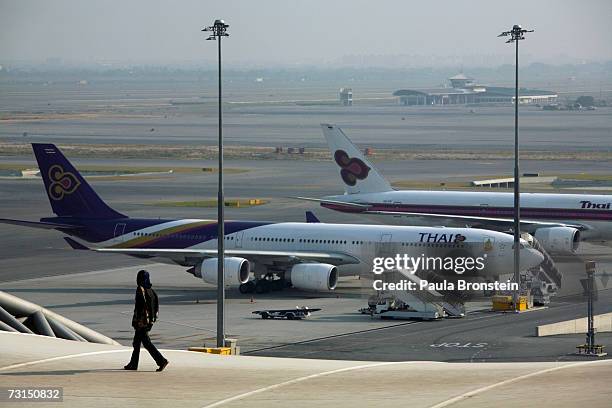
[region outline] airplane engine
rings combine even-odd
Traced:
[[[236,286],[245,283],[249,280],[250,270],[250,264],[248,260],[240,257],[226,257],[224,260],[225,285],[229,286]],[[211,284],[217,284],[218,270],[218,258],[211,258],[205,260],[196,266],[194,275],[201,278],[205,282]]]
[[[321,263],[303,263],[294,265],[291,270],[290,277],[292,285],[296,288],[304,290],[321,291],[331,291],[335,289],[338,279],[338,269],[333,265]]]
[[[538,240],[545,250],[551,253],[569,255],[574,253],[578,248],[580,240],[580,231],[574,228],[568,227],[551,227],[547,228],[538,228],[535,232],[534,236]]]

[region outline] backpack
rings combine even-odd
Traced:
[[[151,288],[145,290],[145,298],[150,324],[156,322],[159,312],[159,306],[158,297],[155,291]]]

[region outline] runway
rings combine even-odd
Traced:
[[[294,100],[336,100],[337,83],[288,84],[278,83],[258,87],[248,80],[228,83],[225,92],[225,134],[228,145],[265,146],[288,145],[320,147],[325,145],[319,127],[319,123],[335,123],[344,128],[355,142],[374,148],[469,149],[512,149],[513,111],[511,106],[450,106],[412,107],[400,106],[391,93],[407,85],[402,81],[392,81],[381,84],[374,81],[359,81],[359,98],[386,98],[360,102],[351,107],[328,104],[299,104]],[[58,115],[48,119],[7,121],[0,128],[0,139],[11,142],[52,141],[58,143],[111,144],[212,145],[216,144],[216,91],[209,81],[194,80],[190,78],[179,82],[163,80],[143,84],[129,80],[103,81],[82,86],[63,82],[29,85],[4,83],[0,104],[6,114],[30,112]],[[603,146],[609,146],[609,131],[612,120],[612,108],[601,108],[596,111],[544,111],[534,106],[523,106],[521,110],[521,143],[524,150],[566,151],[571,150],[598,150]],[[268,101],[282,101],[273,104]]]

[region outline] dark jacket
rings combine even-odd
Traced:
[[[136,329],[145,329],[150,330],[153,324],[157,320],[158,312],[158,297],[154,290],[150,287],[146,289],[142,286],[138,286],[136,290],[135,299],[135,305],[132,322],[132,326]]]

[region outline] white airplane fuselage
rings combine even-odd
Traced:
[[[331,124],[322,124],[322,130],[330,149],[332,158],[346,194],[315,198],[299,197],[308,200],[320,202],[321,206],[339,211],[378,217],[385,216],[384,220],[395,224],[467,226],[508,232],[513,229],[514,207],[514,194],[509,192],[467,191],[395,190],[358,147],[353,144],[340,128]],[[575,252],[581,240],[612,241],[612,195],[598,194],[520,193],[521,231],[532,233],[545,249],[554,253],[570,254]]]
[[[347,254],[359,260],[358,264],[342,265],[338,267],[340,275],[359,275],[371,272],[374,258],[407,254],[413,257],[426,256],[455,257],[460,256],[485,257],[485,268],[481,271],[483,276],[495,276],[511,272],[513,257],[512,245],[513,237],[500,232],[470,228],[421,227],[409,226],[312,223],[286,222],[257,225],[225,234],[225,250],[262,251],[273,251],[337,253]],[[188,231],[198,227],[191,226],[206,225],[214,226],[214,221],[185,219],[164,222],[118,236],[98,244],[96,248],[156,248],[142,241],[148,239],[152,242],[164,241],[164,247],[208,250],[217,248],[217,236],[208,238],[197,234],[183,233],[177,234],[176,241],[180,241],[180,245],[172,245],[173,236],[167,232],[178,229]],[[540,253],[525,243],[521,253],[521,267],[528,268],[538,265],[543,258]],[[160,260],[172,263],[172,257]]]
[[[439,214],[493,218],[512,218],[514,214],[513,203],[513,193],[503,192],[432,191],[402,190],[370,193],[358,193],[324,197],[324,200],[340,201],[368,205],[368,212],[391,212],[396,213],[389,218],[394,219],[396,223],[406,223],[409,218],[412,224],[418,216],[401,216],[402,212],[410,213]],[[612,197],[607,195],[520,193],[521,219],[554,223],[555,222],[588,226],[581,233],[582,240],[612,240]],[[457,225],[466,225],[465,221],[459,218],[453,220],[444,220],[444,224]],[[329,205],[323,202],[324,207],[342,210],[339,206]],[[419,222],[425,225],[431,225],[433,221],[429,220]]]

